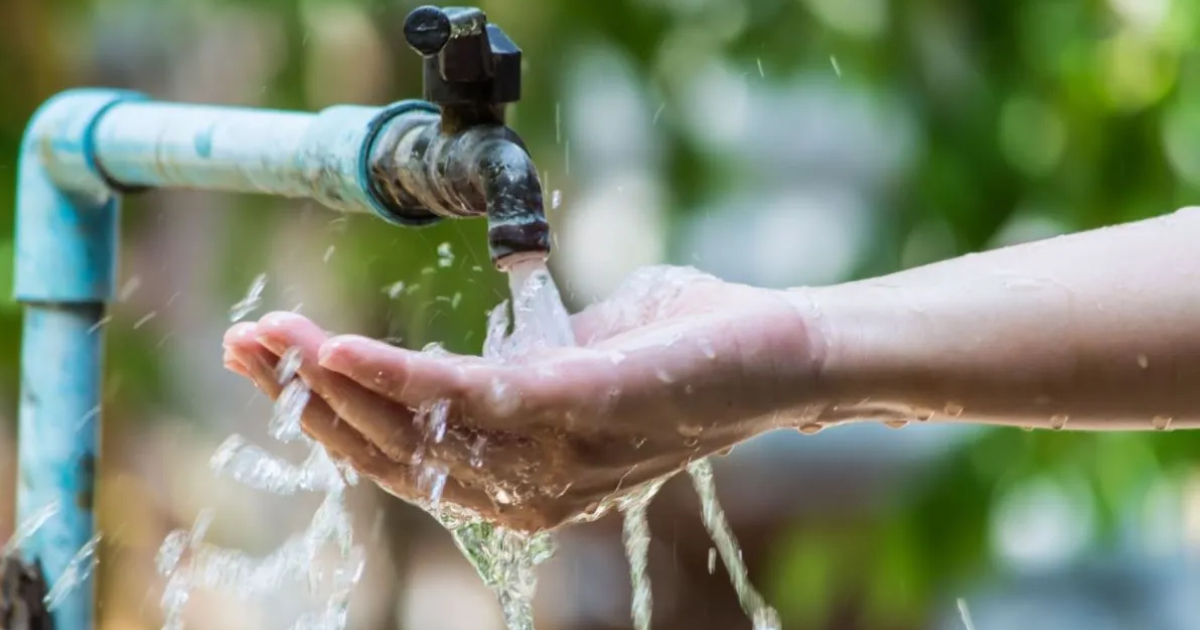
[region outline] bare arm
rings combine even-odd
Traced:
[[[1200,209],[1192,208],[1159,218],[971,255],[866,281],[795,292],[799,304],[816,312],[808,318],[825,347],[818,389],[834,400],[825,415],[834,420],[865,416],[946,420],[1090,430],[1126,430],[1200,427]]]

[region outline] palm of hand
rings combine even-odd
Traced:
[[[770,292],[726,283],[687,269],[665,267],[642,270],[611,297],[571,318],[579,348],[544,349],[503,364],[481,358],[409,351],[357,336],[328,337],[319,327],[298,315],[278,313],[231,328],[226,337],[226,365],[247,376],[274,398],[280,393],[273,366],[288,348],[297,348],[303,358],[299,373],[314,393],[301,423],[309,434],[395,496],[421,504],[431,490],[421,484],[422,470],[446,471],[443,499],[520,530],[546,529],[598,510],[612,499],[644,482],[677,471],[692,459],[720,450],[768,427],[788,388],[782,385],[808,362],[782,360],[806,354],[803,327],[794,309]]]

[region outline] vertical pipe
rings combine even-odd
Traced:
[[[59,507],[54,517],[35,533],[24,550],[27,560],[38,562],[50,585],[61,579],[74,554],[94,535],[94,512],[95,463],[98,456],[103,337],[98,324],[104,312],[103,302],[64,304],[26,303],[23,330],[18,445],[20,456],[18,514],[25,516],[43,506],[54,502]],[[92,628],[93,586],[90,578],[73,586],[67,597],[52,612],[57,630],[87,630]]]
[[[52,503],[59,509],[21,548],[23,559],[38,566],[51,586],[61,579],[73,556],[94,534],[95,463],[98,453],[102,367],[102,317],[115,285],[118,200],[96,168],[92,152],[92,130],[101,114],[115,103],[139,97],[120,91],[82,90],[63,93],[47,102],[32,118],[20,150],[16,215],[16,298],[25,305],[20,373],[18,519],[24,520]],[[55,630],[89,630],[93,627],[94,591],[90,577],[76,584],[53,612]]]

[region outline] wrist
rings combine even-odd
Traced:
[[[895,384],[903,391],[905,376],[895,371],[897,357],[909,356],[918,334],[902,305],[894,304],[894,292],[880,292],[860,282],[820,287],[799,287],[779,291],[781,298],[787,302],[804,328],[810,351],[811,378],[806,396],[796,414],[798,428],[812,427],[816,429],[841,422],[872,420],[885,422],[914,416],[919,410],[901,402],[905,397],[892,389]]]

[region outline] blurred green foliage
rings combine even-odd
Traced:
[[[898,269],[905,243],[923,224],[948,224],[959,253],[981,249],[1018,209],[1039,208],[1076,230],[1168,212],[1200,197],[1200,5],[1196,0],[1015,0],[1008,2],[845,0],[491,0],[480,3],[524,49],[527,62],[524,97],[512,120],[537,153],[554,152],[555,112],[571,69],[564,51],[595,40],[620,50],[646,78],[668,114],[683,108],[682,82],[710,56],[722,56],[748,67],[761,62],[777,80],[838,65],[842,80],[900,102],[917,115],[920,155],[888,192],[889,207],[857,272],[863,276]],[[943,586],[976,575],[987,559],[987,528],[995,498],[1020,481],[1042,474],[1085,478],[1107,524],[1158,475],[1174,475],[1195,458],[1200,442],[1194,434],[1097,435],[995,430],[945,461],[871,523],[808,522],[783,541],[773,575],[774,598],[791,623],[808,624],[834,611],[839,593],[862,590],[861,614],[894,621],[919,618]],[[486,269],[482,225],[452,223],[421,231],[381,230],[372,220],[355,218],[333,239],[342,253],[333,262],[346,279],[346,298],[374,317],[373,335],[401,337],[410,346],[439,340],[453,350],[474,351],[482,339],[482,313],[503,295],[501,279]],[[61,89],[89,80],[95,68],[69,66],[66,50],[87,47],[89,20],[124,3],[120,0],[4,0],[0,10],[0,291],[10,287],[12,204],[17,146],[23,125],[39,102]],[[237,4],[274,16],[286,34],[286,61],[266,88],[267,105],[307,110],[304,4],[292,0],[212,0],[159,3],[187,15]],[[729,156],[710,153],[666,114],[662,116],[672,207],[681,214],[731,185]],[[265,254],[249,244],[284,218],[282,213],[245,212],[228,242],[212,244],[226,262],[216,300],[232,303],[261,267]],[[163,400],[170,394],[157,375],[155,340],[117,329],[110,338],[112,370],[125,373],[123,396]],[[414,97],[420,84],[416,57],[405,49],[398,29],[411,3],[359,0],[388,41],[396,65],[394,98]],[[10,411],[16,379],[19,311],[7,300],[0,307],[0,370]],[[426,299],[392,300],[380,288],[401,280]],[[696,43],[690,55],[664,64],[667,47],[689,37]],[[458,255],[450,268],[437,268],[434,249],[447,241]],[[145,219],[129,212],[129,231]],[[1143,17],[1157,10],[1166,14],[1160,21]],[[266,199],[237,202],[271,206]]]

